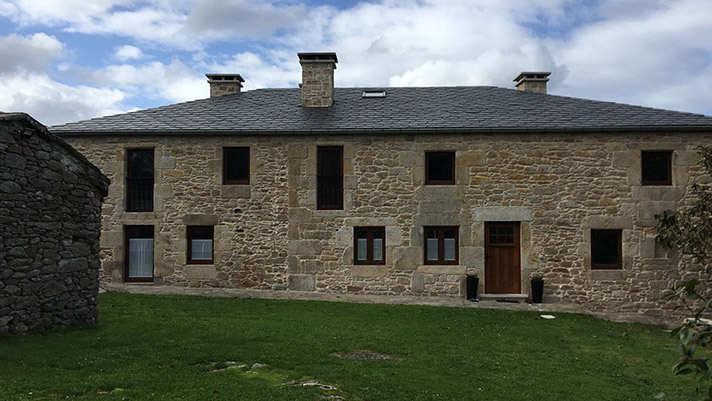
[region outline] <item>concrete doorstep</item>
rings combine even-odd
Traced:
[[[486,299],[475,303],[461,298],[377,295],[345,294],[338,294],[311,292],[289,291],[275,291],[227,288],[205,288],[162,286],[139,283],[104,283],[100,286],[104,291],[137,294],[160,295],[185,295],[250,299],[268,299],[303,300],[333,302],[344,302],[368,304],[417,305],[449,307],[493,309],[556,313],[575,313],[593,316],[604,320],[627,323],[639,323],[655,325],[662,324],[651,317],[635,313],[604,313],[594,312],[579,304],[557,302],[551,303],[534,304],[522,302],[499,302],[493,299]]]

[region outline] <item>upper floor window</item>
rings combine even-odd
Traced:
[[[385,227],[354,227],[354,264],[380,265],[385,264],[384,250],[385,250]]]
[[[127,149],[126,193],[126,211],[139,212],[148,212],[153,211],[154,162],[154,149]]]
[[[459,244],[459,227],[454,226],[452,227],[424,227],[425,241],[425,264],[458,264],[458,260],[459,252],[458,248]]]
[[[591,229],[591,265],[592,269],[622,269],[622,251],[621,230],[599,229]]]
[[[213,250],[214,226],[187,226],[186,230],[187,238],[187,264],[213,264]]]
[[[642,151],[641,157],[642,175],[642,185],[672,185],[672,151]]]
[[[317,149],[317,209],[324,210],[336,210],[343,209],[343,147],[337,146],[319,146]]]
[[[426,152],[425,168],[426,174],[425,185],[455,185],[455,152]]]
[[[223,150],[223,184],[249,184],[250,172],[250,156],[249,147],[225,147]]]

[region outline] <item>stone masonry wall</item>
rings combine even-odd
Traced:
[[[24,119],[8,120],[1,118],[0,126],[0,332],[22,333],[35,328],[47,328],[97,320],[98,273],[100,268],[99,245],[102,200],[109,182],[82,157],[74,151],[68,151],[66,143]]]
[[[165,137],[72,137],[67,139],[112,179],[109,198],[104,207],[104,233],[102,237],[103,281],[123,280],[123,225],[150,224],[156,225],[155,282],[171,285],[229,287],[318,292],[465,297],[464,276],[476,273],[480,276],[480,294],[484,289],[484,223],[516,220],[521,226],[521,294],[529,294],[529,275],[536,270],[545,274],[545,302],[576,302],[597,310],[640,312],[662,318],[673,307],[661,298],[663,290],[699,274],[701,269],[659,249],[654,242],[654,214],[688,203],[687,185],[700,175],[695,147],[712,140],[710,133],[631,134],[627,133],[583,134],[548,134],[323,136]],[[154,213],[128,213],[123,210],[125,148],[154,147],[156,160]],[[316,145],[344,146],[344,210],[316,210]],[[433,266],[423,264],[423,226],[459,226],[459,266]],[[623,234],[623,270],[592,270],[590,259],[590,229],[621,229]],[[386,226],[386,264],[382,266],[353,265],[353,230],[354,226]],[[215,224],[215,265],[186,265],[185,225]],[[673,186],[641,186],[640,151],[645,150],[673,150]],[[251,146],[251,185],[221,185],[222,146]],[[456,186],[424,186],[425,151],[456,151]]]
[[[302,69],[302,84],[301,88],[302,96],[302,106],[309,107],[328,107],[332,105],[334,101],[334,73],[335,65],[333,62],[317,61],[301,61]]]

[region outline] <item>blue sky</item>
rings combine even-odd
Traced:
[[[635,104],[712,115],[712,0],[539,0],[432,0],[334,1],[164,0],[150,1],[120,0],[0,0],[0,111],[26,111],[48,125],[208,97],[205,72],[241,73],[247,90],[266,87],[296,87],[300,79],[297,51],[335,51],[340,59],[335,79],[337,86],[390,86],[491,85],[512,88],[512,79],[522,70],[552,71],[549,92],[553,94]]]

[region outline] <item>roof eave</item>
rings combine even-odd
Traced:
[[[712,126],[614,126],[610,127],[535,127],[531,128],[517,127],[490,127],[472,128],[468,127],[456,128],[414,128],[392,129],[320,129],[292,130],[187,130],[113,130],[109,131],[67,130],[50,131],[59,136],[115,136],[154,135],[158,136],[171,135],[179,136],[200,134],[205,135],[214,135],[218,136],[239,134],[246,135],[293,135],[340,134],[350,135],[359,134],[442,134],[465,133],[594,133],[615,132],[619,133],[636,132],[712,132]]]

